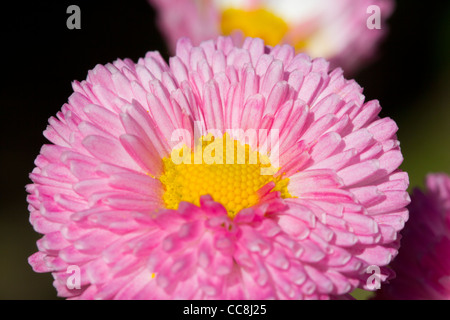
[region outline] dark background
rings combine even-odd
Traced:
[[[46,140],[42,135],[49,117],[56,114],[72,92],[71,81],[85,79],[87,72],[99,63],[104,64],[119,58],[130,58],[135,61],[149,50],[159,50],[165,58],[170,56],[155,23],[155,13],[145,0],[121,1],[105,0],[77,1],[26,1],[2,2],[0,9],[0,35],[2,59],[0,85],[0,299],[54,299],[56,295],[50,274],[35,274],[27,262],[27,257],[36,251],[35,241],[40,237],[32,228],[28,221],[25,185],[30,182],[28,175],[34,167],[33,162]],[[426,172],[450,172],[450,2],[439,0],[399,0],[394,14],[389,20],[390,32],[380,49],[380,57],[353,77],[364,87],[367,99],[379,99],[383,108],[382,115],[393,118],[400,128],[398,134],[405,160],[402,168],[410,173],[411,186],[421,186]],[[81,30],[68,30],[66,26],[67,15],[66,10],[70,4],[77,4],[81,10]]]

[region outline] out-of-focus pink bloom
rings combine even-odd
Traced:
[[[393,262],[391,266],[397,274],[397,278],[393,279],[390,284],[383,286],[382,290],[377,294],[376,299],[425,300],[450,300],[450,177],[445,174],[428,174],[426,181],[426,189],[424,193],[418,189],[414,190],[409,208],[411,218],[402,232],[401,249],[397,259]]]
[[[304,52],[313,57],[320,57],[328,59],[331,63],[332,68],[340,66],[347,72],[353,72],[369,61],[376,55],[379,42],[386,34],[387,29],[386,20],[392,13],[394,6],[394,0],[197,0],[148,0],[157,9],[159,20],[160,29],[166,38],[170,49],[174,51],[177,40],[184,36],[190,37],[195,45],[218,36],[242,33],[246,36],[262,38],[268,45],[273,46],[284,43],[294,46],[298,52]],[[379,12],[379,28],[372,29],[372,17]]]
[[[176,54],[167,64],[157,52],[150,52],[136,64],[128,59],[94,67],[85,81],[72,83],[74,91],[56,118],[52,117],[44,134],[52,143],[42,147],[31,176],[33,183],[27,186],[31,222],[37,232],[45,234],[38,242],[39,251],[28,259],[36,272],[52,272],[59,296],[84,299],[269,299],[312,299],[341,297],[357,287],[365,288],[370,275],[365,272],[370,265],[381,266],[383,281],[391,275],[387,267],[398,250],[397,236],[408,216],[408,175],[398,169],[403,159],[396,136],[397,126],[392,119],[378,117],[381,108],[377,100],[366,102],[359,84],[344,78],[340,69],[330,72],[328,61],[299,54],[289,45],[266,47],[261,39],[247,38],[237,47],[228,36],[196,46],[186,39],[179,40]],[[195,122],[203,132],[216,128],[218,140],[227,129],[258,130],[278,133],[279,143],[264,149],[264,139],[239,141],[277,165],[273,174],[261,175],[248,164],[176,164],[174,159],[180,147],[177,132],[192,136]],[[73,264],[80,268],[80,289],[70,289],[67,285],[71,273],[66,270]]]

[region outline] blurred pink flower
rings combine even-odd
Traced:
[[[445,174],[428,174],[426,181],[426,189],[425,194],[418,189],[414,190],[409,208],[411,218],[402,232],[401,249],[397,259],[393,262],[391,266],[397,274],[397,278],[393,280],[388,285],[384,285],[375,298],[380,299],[415,300],[450,300],[450,177]]]
[[[273,46],[284,43],[294,46],[298,52],[304,52],[314,58],[321,57],[330,60],[332,68],[341,67],[347,72],[354,72],[372,59],[377,53],[377,49],[388,28],[385,20],[391,16],[395,4],[393,0],[198,0],[148,0],[157,10],[160,29],[166,38],[172,53],[178,39],[185,36],[190,37],[196,46],[202,41],[215,38],[219,35],[228,35],[242,33],[246,36],[262,38],[266,44]],[[367,25],[371,20],[373,6],[377,6],[380,10],[380,29],[369,29]]]
[[[357,287],[366,288],[366,268],[372,264],[382,267],[382,281],[392,275],[386,267],[397,253],[397,236],[408,216],[408,175],[398,169],[403,159],[396,136],[397,126],[393,120],[377,116],[381,109],[378,101],[364,102],[363,90],[356,82],[344,79],[340,69],[329,72],[328,61],[299,54],[289,45],[267,48],[261,39],[246,38],[242,46],[236,46],[230,38],[221,37],[194,47],[187,38],[179,41],[176,54],[167,65],[158,52],[150,52],[136,64],[128,59],[94,67],[85,81],[72,83],[74,91],[56,118],[52,117],[44,134],[53,144],[43,145],[30,177],[34,183],[27,186],[30,220],[36,231],[45,235],[37,242],[39,251],[28,259],[36,272],[52,272],[59,296],[84,299],[317,299],[342,297]],[[227,129],[262,129],[279,133],[279,144],[264,150],[262,140],[245,142],[233,136],[234,142],[246,143],[246,148],[269,158],[272,165],[278,156],[277,170],[266,176],[252,169],[263,167],[262,162],[255,164],[174,164],[180,142],[172,139],[178,128],[192,134],[195,121],[203,130],[218,129],[217,142]],[[66,271],[71,264],[80,268],[80,289],[69,289],[66,283],[72,275]]]

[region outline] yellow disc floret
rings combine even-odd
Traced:
[[[201,195],[210,195],[216,201],[221,203],[226,209],[231,219],[241,210],[257,204],[260,199],[257,191],[266,184],[273,181],[275,185],[274,191],[279,191],[284,199],[290,196],[287,189],[288,179],[279,175],[273,175],[279,170],[272,167],[268,158],[257,151],[252,151],[248,144],[243,145],[236,140],[231,139],[227,133],[222,138],[215,138],[211,136],[202,137],[192,152],[186,147],[174,150],[169,158],[163,158],[164,172],[159,178],[165,189],[163,199],[166,207],[170,209],[177,209],[180,202],[185,201],[198,205]]]
[[[232,8],[222,11],[221,28],[223,34],[228,35],[237,30],[241,30],[245,36],[262,38],[267,45],[274,46],[280,43],[288,30],[288,25],[283,19],[264,9],[259,9],[248,11]]]

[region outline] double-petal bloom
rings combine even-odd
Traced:
[[[396,278],[391,281],[389,285],[384,286],[381,291],[377,293],[376,299],[415,300],[450,300],[450,177],[443,173],[434,173],[426,176],[426,191],[415,189],[412,195],[409,207],[410,219],[402,233],[401,248],[398,256],[391,266],[397,274]]]
[[[31,176],[33,183],[27,186],[31,222],[37,232],[45,235],[37,242],[39,251],[28,259],[36,272],[52,272],[59,296],[86,299],[314,299],[341,297],[358,287],[367,288],[370,266],[381,267],[380,282],[393,275],[386,267],[396,254],[399,245],[397,236],[408,216],[408,176],[398,168],[403,159],[396,136],[397,126],[393,120],[379,117],[379,101],[365,101],[362,88],[354,81],[344,79],[342,69],[329,70],[329,63],[323,59],[311,59],[287,44],[268,48],[261,39],[247,38],[238,46],[229,37],[220,37],[194,46],[187,38],[179,41],[175,55],[166,63],[158,52],[150,52],[136,63],[126,59],[89,70],[86,81],[73,82],[73,93],[56,117],[52,117],[44,134],[52,143],[42,147]],[[80,289],[67,287],[72,265],[80,269]],[[245,156],[223,164],[209,160],[226,159],[237,150],[245,150]],[[268,134],[242,137],[237,133],[251,130]],[[225,148],[215,143],[228,141]],[[251,164],[250,155],[257,155]]]
[[[258,37],[264,39],[265,43],[272,46],[282,43],[290,44],[296,48],[297,52],[303,52],[314,58],[319,57],[325,58],[330,61],[332,67],[341,67],[347,72],[354,72],[366,64],[376,56],[378,47],[387,32],[388,28],[386,21],[392,14],[395,4],[394,0],[147,0],[156,8],[160,29],[167,41],[169,48],[174,50],[177,40],[181,37],[189,37],[196,46],[202,41],[215,38],[220,35],[232,35],[237,37],[241,34],[250,37]]]

